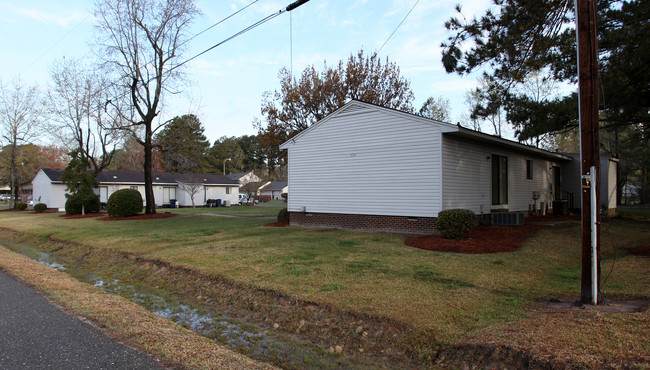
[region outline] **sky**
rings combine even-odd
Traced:
[[[307,67],[313,65],[320,71],[325,63],[334,65],[363,49],[366,55],[378,50],[383,62],[386,57],[400,67],[401,74],[410,81],[415,97],[413,105],[417,110],[428,97],[444,97],[450,100],[452,122],[456,123],[468,110],[464,100],[465,92],[476,86],[477,75],[461,76],[446,73],[441,62],[441,45],[449,35],[443,23],[456,14],[454,2],[431,0],[311,0],[290,13],[285,13],[189,62],[185,70],[188,79],[180,94],[168,102],[161,116],[166,119],[189,113],[196,114],[205,127],[205,135],[212,142],[224,136],[256,135],[253,120],[262,118],[260,111],[263,93],[280,89],[278,71],[285,66],[297,77]],[[5,85],[19,78],[24,84],[37,84],[44,91],[50,84],[50,70],[55,61],[66,58],[85,60],[93,57],[90,46],[94,33],[93,1],[65,0],[55,2],[47,0],[28,0],[16,1],[0,0],[0,49],[2,53],[0,79]],[[182,59],[188,59],[263,18],[284,8],[294,0],[259,0],[239,14],[193,39]],[[195,35],[252,2],[248,0],[212,1],[200,0],[195,3],[202,13],[194,22],[188,34]],[[490,4],[490,0],[458,0],[466,17],[482,14]]]

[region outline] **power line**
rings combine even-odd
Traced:
[[[417,0],[413,6],[410,10],[398,25],[382,45],[377,51],[378,54],[397,31],[408,17],[414,9],[418,4],[420,0]]]
[[[238,14],[259,1],[260,0],[255,0],[250,3],[237,11],[222,19],[204,30],[191,37],[180,45],[181,46],[192,40],[197,37],[215,27],[219,25],[229,19]]]
[[[234,34],[218,43],[175,66],[161,73],[169,73],[178,68],[216,48],[237,37],[286,12],[289,12],[308,2],[310,0],[298,0],[286,7],[272,14],[265,17],[251,25]],[[194,38],[226,20],[259,0],[255,0],[244,8],[223,19],[223,20],[194,36],[191,38]],[[114,99],[120,99],[131,92],[125,92],[116,96],[112,99],[107,99],[106,105],[110,103]],[[102,91],[118,83],[114,82],[99,91]],[[158,77],[157,75],[144,82],[148,83],[154,80]]]
[[[89,13],[87,16],[71,29],[66,34],[53,44],[44,52],[23,70],[20,74],[23,74],[33,66],[65,39],[73,32],[91,16]]]
[[[286,12],[289,12],[304,4],[310,0],[299,0],[286,7],[262,19],[240,31],[234,34],[220,42],[201,52],[181,63],[173,67],[165,72],[170,72],[182,66],[204,54],[245,33],[265,23]]]

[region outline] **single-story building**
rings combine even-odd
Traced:
[[[223,175],[201,174],[153,173],[153,180],[154,197],[157,206],[169,206],[170,200],[175,199],[179,207],[192,206],[191,194],[194,194],[194,204],[199,206],[205,205],[208,199],[220,199],[228,204],[238,204],[239,199],[239,183]],[[50,208],[56,208],[64,211],[66,199],[66,186],[60,178],[64,170],[50,169],[40,169],[32,182],[35,203],[45,203]],[[96,190],[100,197],[100,202],[106,203],[111,194],[120,189],[129,188],[137,190],[141,193],[144,201],[144,173],[139,171],[120,171],[104,170],[96,178],[99,184]]]
[[[284,199],[281,194],[288,194],[288,181],[271,181],[260,189],[262,195],[270,196],[272,200],[280,200]]]
[[[233,173],[227,175],[227,177],[238,182],[240,187],[242,187],[247,184],[253,182],[261,182],[262,180],[259,176],[255,175],[253,171],[252,171],[247,172]]]
[[[469,209],[479,215],[508,211],[550,210],[555,202],[567,208],[574,208],[580,197],[580,174],[571,164],[578,161],[568,155],[544,150],[440,121],[359,101],[353,100],[283,144],[279,147],[288,151],[288,186],[292,191],[287,203],[292,225],[301,226],[421,234],[435,233],[436,218],[441,210],[457,208]]]

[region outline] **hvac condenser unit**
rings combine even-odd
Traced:
[[[516,226],[524,224],[524,216],[525,216],[524,212],[492,212],[491,215],[491,225],[510,226]]]

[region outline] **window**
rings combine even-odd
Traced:
[[[108,187],[106,186],[101,186],[100,185],[99,190],[100,203],[106,203],[108,199]]]
[[[529,180],[533,180],[533,161],[531,160],[526,160],[526,178]]]
[[[230,187],[226,187],[226,194],[231,194],[231,188]]]
[[[507,157],[498,155],[492,155],[492,205],[504,205],[508,204],[508,180]]]
[[[138,186],[130,186],[130,189],[134,190],[138,190]]]
[[[170,203],[171,198],[172,199],[176,199],[176,188],[174,187],[163,187],[163,203],[165,204]]]

